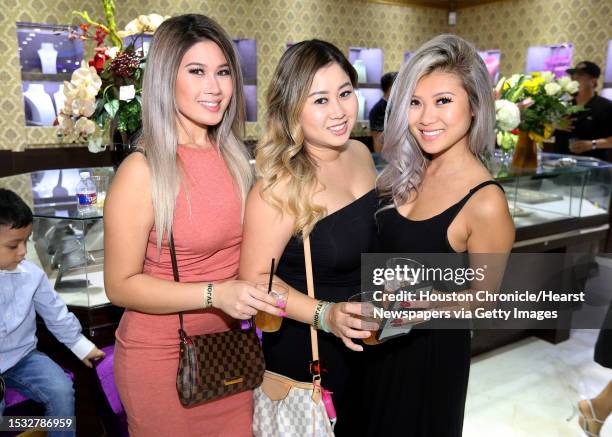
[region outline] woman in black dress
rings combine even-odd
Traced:
[[[384,204],[377,216],[382,253],[466,253],[472,265],[474,254],[509,253],[514,240],[514,228],[504,193],[478,158],[479,154],[494,145],[495,111],[488,73],[485,65],[471,44],[453,35],[441,35],[424,44],[400,71],[392,90],[388,106],[383,152],[388,165],[378,177],[377,187]],[[409,334],[368,349],[363,378],[366,385],[363,395],[363,435],[379,436],[454,437],[461,436],[470,362],[470,333],[468,329],[413,329]],[[465,321],[455,320],[457,327],[465,327]]]
[[[272,257],[277,260],[276,277],[290,286],[285,318],[279,331],[262,335],[267,369],[299,381],[310,382],[309,363],[311,356],[310,324],[315,324],[315,314],[319,309],[323,325],[329,332],[320,331],[318,337],[321,364],[325,370],[322,375],[322,386],[331,392],[338,416],[336,435],[342,434],[345,420],[352,420],[344,411],[349,401],[345,395],[346,381],[362,347],[351,340],[368,338],[370,332],[360,330],[359,304],[346,302],[350,296],[360,291],[360,271],[361,253],[375,251],[377,236],[374,218],[379,203],[374,189],[376,172],[369,150],[362,143],[348,139],[357,117],[356,73],[344,55],[334,45],[318,40],[299,42],[284,53],[274,74],[267,95],[267,124],[265,134],[256,151],[256,166],[260,177],[249,195],[245,215],[239,277],[258,282],[267,282]],[[302,234],[310,234],[313,268],[315,299],[307,297]],[[322,307],[318,303],[323,301],[332,302]]]

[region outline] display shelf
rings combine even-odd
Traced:
[[[567,75],[566,70],[572,67],[573,48],[573,44],[568,42],[560,44],[539,46],[530,46],[527,51],[525,70],[526,73],[545,71],[550,71],[554,73],[557,78]]]
[[[35,72],[23,72],[22,70],[21,77],[22,81],[27,82],[57,82],[70,81],[72,73],[47,74]]]
[[[383,74],[383,50],[378,48],[349,47],[349,61],[354,67],[358,76],[358,88],[356,91],[359,103],[358,120],[364,121],[369,119],[369,113],[374,105],[379,101],[383,94],[380,85],[381,78]]]
[[[358,82],[363,83],[372,84],[380,86],[380,81],[383,74],[383,50],[378,48],[349,47],[349,62],[356,68],[358,75]]]

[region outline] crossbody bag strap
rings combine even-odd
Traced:
[[[173,236],[172,230],[169,235],[169,246],[172,266],[174,281],[179,283],[180,281],[178,266],[174,241]],[[183,321],[183,315],[181,311],[178,314],[179,317],[180,327],[179,333],[182,339],[186,335],[184,330]]]
[[[309,236],[304,236],[303,240],[306,274],[307,288],[308,296],[314,299],[314,288],[313,275],[311,253],[310,241]],[[310,329],[311,337],[312,359],[315,362],[319,360],[318,341],[317,331],[311,324]]]

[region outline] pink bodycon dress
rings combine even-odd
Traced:
[[[117,386],[128,417],[130,435],[134,437],[230,436],[238,437],[251,435],[252,408],[252,392],[245,392],[219,400],[187,408],[180,404],[175,385],[178,364],[179,338],[178,334],[179,320],[177,314],[154,315],[126,309],[117,330],[114,368]],[[223,281],[237,278],[241,238],[241,203],[232,178],[224,161],[217,148],[197,149],[179,146],[178,153],[183,166],[186,189],[181,188],[177,201],[174,218],[174,237],[181,282]],[[184,313],[185,331],[190,335],[225,331],[236,325],[237,321],[219,310],[202,310]],[[163,243],[161,257],[157,258],[156,233],[153,228],[149,236],[143,272],[152,276],[173,281],[172,267],[167,242]]]

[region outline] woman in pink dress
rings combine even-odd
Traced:
[[[252,179],[247,154],[239,138],[244,118],[241,74],[237,55],[230,39],[217,23],[201,15],[189,14],[168,19],[157,30],[150,48],[143,84],[141,153],[134,153],[123,162],[116,175],[105,204],[105,287],[110,301],[126,309],[116,333],[115,376],[120,395],[128,416],[129,431],[132,436],[251,436],[252,392],[247,392],[187,408],[180,404],[175,385],[178,362],[178,312],[184,312],[185,330],[190,336],[225,331],[262,310],[277,315],[284,314],[273,299],[250,283],[236,280],[242,235],[242,210]],[[174,236],[181,283],[174,283],[167,239],[171,229]],[[207,305],[208,284],[212,284],[212,305]]]

